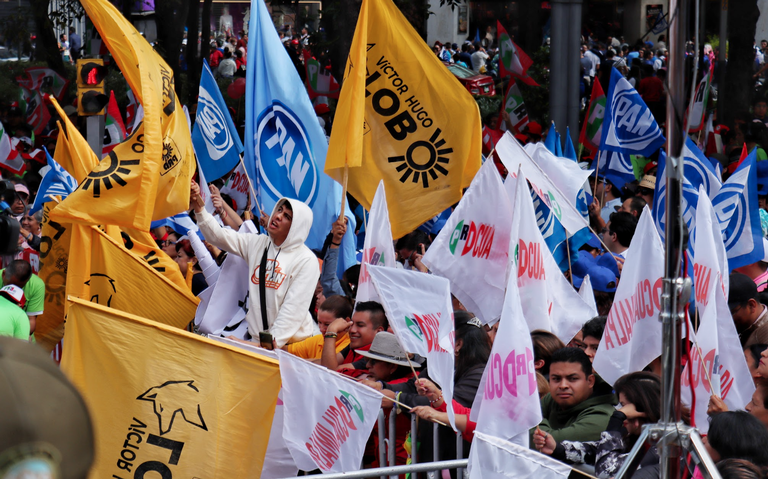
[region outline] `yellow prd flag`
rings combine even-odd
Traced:
[[[74,300],[70,307],[61,367],[83,396],[92,418],[96,442],[95,460],[89,478],[173,478],[260,478],[281,381],[277,361],[251,352],[80,300]]]
[[[187,209],[189,204],[189,186],[195,165],[189,128],[184,114],[175,94],[172,70],[133,26],[108,0],[82,0],[82,4],[144,110],[144,119],[129,137],[93,168],[75,191],[66,198],[51,214],[55,221],[91,224],[106,224],[148,231],[152,220],[164,219]]]
[[[99,163],[98,158],[93,152],[85,139],[70,121],[58,103],[52,98],[52,103],[59,113],[64,123],[59,123],[59,131],[64,133],[64,137],[59,139],[55,153],[55,158],[80,184],[87,176]],[[162,250],[157,245],[149,232],[130,228],[120,229],[114,226],[110,226],[105,229],[113,239],[121,241],[128,250],[142,258],[156,270],[175,284],[182,287],[187,283],[181,274],[177,263]],[[68,222],[61,225],[68,226]],[[56,206],[54,210],[59,211]]]
[[[363,0],[337,110],[324,171],[338,181],[343,182],[344,169],[348,166],[348,190],[366,209],[370,208],[379,181],[384,179],[393,237],[398,238],[410,232],[460,199],[462,189],[468,186],[481,164],[481,126],[478,105],[469,93],[435,55],[391,0]]]
[[[34,335],[38,344],[48,351],[52,351],[63,335],[64,330],[63,326],[65,313],[67,267],[69,259],[69,248],[71,236],[71,225],[51,222],[49,216],[49,211],[56,203],[47,202],[43,206],[42,239],[40,247],[40,269],[38,274],[45,284],[45,305],[44,312],[37,317]],[[65,148],[60,141],[56,154],[60,148]]]
[[[67,295],[86,300],[172,326],[182,328],[194,319],[196,308],[199,301],[186,287],[180,287],[161,275],[143,260],[129,252],[105,232],[96,227],[73,224],[67,280]]]

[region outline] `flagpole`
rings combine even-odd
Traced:
[[[569,273],[569,277],[571,284],[572,287],[574,287],[573,281],[573,277],[571,259],[570,247],[568,239],[568,232],[569,231],[565,230],[565,237],[566,235],[565,241],[567,250],[568,262]]]
[[[245,175],[248,181],[249,187],[254,201],[260,213],[261,214],[265,214],[260,205],[251,179],[247,173],[247,169],[245,167],[242,154],[241,153],[239,161],[240,163],[246,173]]]

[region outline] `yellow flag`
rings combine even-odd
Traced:
[[[152,220],[164,219],[187,209],[189,204],[189,184],[195,168],[191,138],[187,122],[174,90],[174,79],[171,69],[152,47],[108,0],[82,0],[82,4],[133,91],[142,104],[144,111],[144,119],[131,135],[93,168],[78,188],[51,213],[55,221],[91,224],[108,224],[148,231]]]
[[[177,477],[182,478],[260,478],[280,384],[278,361],[95,304],[74,300],[69,309],[66,344],[61,365],[65,373],[82,394],[92,417],[96,441],[96,456],[89,478]]]
[[[49,212],[54,203],[48,202],[43,205],[43,212],[42,233],[40,249],[40,269],[38,274],[45,284],[45,305],[44,312],[37,318],[35,332],[36,342],[48,351],[52,351],[63,335],[66,297],[66,279],[71,233],[71,224],[64,225],[50,221]],[[60,142],[56,149],[65,148]]]
[[[64,136],[59,138],[54,159],[76,179],[78,183],[82,182],[93,169],[99,164],[99,160],[93,152],[85,139],[71,122],[56,101],[52,98],[52,102],[65,124],[59,123],[59,130]],[[128,250],[142,258],[156,270],[175,284],[182,287],[187,283],[181,274],[177,263],[162,250],[157,245],[149,232],[131,228],[120,229],[114,226],[105,227],[108,234],[113,238],[121,241]],[[70,223],[60,223],[64,227],[68,227]],[[57,210],[58,206],[52,209]]]
[[[345,167],[349,165],[348,190],[366,209],[370,208],[379,181],[384,179],[393,237],[398,238],[410,232],[460,199],[462,189],[468,186],[481,164],[481,126],[478,106],[474,99],[435,55],[391,0],[363,0],[338,106],[326,161],[325,172],[341,183]],[[360,111],[364,104],[364,121]]]
[[[67,295],[79,298],[179,328],[183,328],[194,319],[196,308],[199,301],[186,287],[180,287],[161,275],[143,260],[129,252],[114,239],[97,227],[73,224],[67,280]]]

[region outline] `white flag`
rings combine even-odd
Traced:
[[[282,381],[284,410],[283,436],[296,465],[301,470],[309,471],[319,468],[325,473],[354,471],[359,469],[367,440],[378,417],[382,396],[377,390],[359,384],[334,372],[299,358],[281,350],[277,350]]]
[[[584,194],[584,184],[593,172],[593,170],[582,170],[575,161],[564,161],[564,158],[556,156],[546,148],[543,142],[527,144],[524,149],[552,182],[565,196],[573,205],[577,205],[579,201],[579,196]],[[581,201],[586,202],[586,198]]]
[[[593,288],[592,288],[590,276],[586,274],[579,289],[579,294],[584,300],[595,312],[595,317],[597,314],[597,308]]]
[[[571,471],[570,467],[563,463],[533,450],[483,433],[476,432],[473,441],[468,462],[469,477],[473,479],[477,478],[488,479],[567,479]]]
[[[530,330],[541,329],[552,332],[567,344],[580,329],[585,322],[595,316],[596,311],[585,302],[562,274],[537,225],[533,203],[523,171],[519,168],[515,179],[512,174],[507,178],[507,182],[516,182],[513,220],[510,235],[510,250],[513,254],[510,272],[516,273],[523,312]]]
[[[511,275],[506,291],[506,296],[496,337],[470,412],[470,420],[477,422],[476,431],[508,439],[518,436],[517,440],[524,446],[528,446],[528,430],[541,422],[542,418],[534,361],[532,340],[523,313],[515,276]]]
[[[248,263],[238,255],[228,254],[222,265],[217,282],[206,290],[211,289],[210,299],[199,304],[195,320],[201,332],[209,334],[219,335],[235,321],[235,326],[245,320],[245,316],[249,306],[248,287],[250,280]],[[258,233],[255,225],[250,220],[243,223],[238,231],[239,234]],[[234,330],[228,330],[225,335],[234,335]],[[247,329],[239,328],[243,334]],[[244,339],[243,335],[237,335],[240,339]]]
[[[234,208],[238,215],[242,214],[247,204],[249,195],[251,194],[249,181],[244,167],[241,161],[238,166],[230,176],[225,185],[220,189],[220,193],[229,195],[233,202]]]
[[[603,379],[612,385],[622,375],[641,370],[661,354],[662,327],[659,318],[661,303],[662,281],[664,274],[664,249],[650,211],[646,205],[642,213],[635,233],[626,255],[626,259],[613,304],[608,316],[604,333],[592,365]]]
[[[369,271],[373,283],[385,309],[389,322],[404,350],[427,358],[430,378],[440,387],[446,400],[447,411],[451,425],[455,428],[454,415],[452,403],[454,376],[454,340],[455,334],[449,281],[440,277],[419,272],[371,265]]]
[[[570,236],[589,225],[576,207],[545,172],[531,159],[523,148],[508,131],[502,137],[496,145],[496,152],[504,165],[510,173],[516,172],[521,168],[534,190],[553,212]]]
[[[507,274],[509,237],[512,217],[512,208],[497,169],[492,161],[486,161],[481,167],[460,202],[423,258],[423,262],[432,272],[449,280],[453,294],[485,324],[499,318],[504,300],[504,288]]]
[[[4,127],[0,121],[0,162],[4,162],[9,159],[17,156],[17,152],[13,149],[10,141],[10,137]]]
[[[714,394],[722,398],[731,410],[742,409],[751,399],[755,387],[741,347],[740,341],[727,304],[727,297],[729,274],[727,255],[718,220],[711,203],[706,193],[706,188],[702,185],[699,192],[699,200],[696,215],[696,229],[694,243],[694,277],[696,305],[702,322],[695,334],[697,341],[691,351],[691,359],[682,372],[682,400],[692,406],[695,425],[702,433],[707,434],[709,423],[706,411],[710,395]],[[692,391],[696,392],[694,402],[693,398]]]
[[[356,296],[356,302],[373,301],[378,301],[378,297],[374,288],[371,283],[367,268],[367,264],[395,268],[395,254],[383,179],[379,184],[373,200],[369,214]]]

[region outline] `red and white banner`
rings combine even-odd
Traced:
[[[476,431],[509,440],[528,447],[528,430],[540,423],[542,419],[534,361],[532,340],[523,313],[520,296],[515,277],[511,275],[506,291],[504,304],[496,337],[470,412],[470,420],[477,422]]]
[[[509,237],[512,219],[512,207],[497,169],[492,161],[486,161],[481,167],[460,202],[431,246],[421,260],[433,273],[448,279],[451,285],[451,291],[469,311],[473,312],[484,324],[491,322],[500,316],[504,299],[504,288],[507,276]]]
[[[297,467],[301,470],[309,471],[319,468],[325,473],[355,471],[360,469],[364,449],[378,416],[382,397],[380,392],[355,382],[323,367],[299,358],[281,350],[277,350],[282,381],[282,393],[284,412],[283,437]]]
[[[384,184],[383,179],[379,184],[372,203],[368,219],[356,297],[356,302],[373,301],[378,301],[378,296],[371,282],[367,267],[369,264],[378,266],[394,268],[396,262]]]
[[[599,347],[593,362],[594,370],[611,385],[622,375],[641,370],[661,354],[662,327],[659,318],[661,304],[662,282],[664,274],[664,248],[653,221],[651,211],[645,206],[626,256],[621,278]]]
[[[233,201],[234,205],[234,210],[236,210],[238,215],[242,214],[248,202],[248,197],[250,193],[250,187],[248,178],[242,162],[240,162],[225,184],[220,191],[223,194],[229,195]],[[270,214],[270,212],[265,213]]]
[[[727,302],[727,293],[729,289],[729,273],[726,249],[723,241],[719,222],[703,184],[700,188],[696,217],[694,272],[695,298],[701,321],[698,331],[693,335],[696,339],[691,351],[691,357],[682,374],[681,389],[683,401],[691,405],[694,424],[705,435],[709,425],[707,413],[708,402],[711,395],[716,395],[722,398],[731,411],[741,409],[750,401],[755,388]]]
[[[419,272],[371,265],[369,271],[374,286],[386,312],[389,323],[405,352],[418,354],[426,358],[429,366],[429,376],[442,390],[451,424],[455,428],[454,414],[452,403],[449,399],[453,397],[454,370],[454,342],[455,334],[450,293],[450,284],[447,279]]]
[[[523,312],[530,330],[541,329],[554,332],[566,345],[588,320],[597,315],[597,311],[588,305],[562,274],[538,227],[533,202],[525,175],[520,167],[516,179],[511,176],[507,178],[507,192],[515,191],[514,212],[510,238],[510,250],[513,254],[510,271],[516,273]]]

